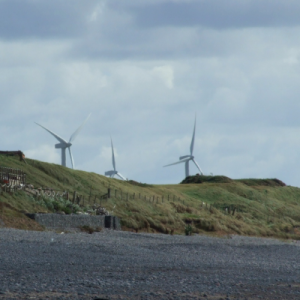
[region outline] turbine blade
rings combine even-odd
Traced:
[[[74,167],[74,162],[73,157],[71,152],[71,148],[69,146],[68,148],[69,152],[72,165],[73,170],[75,166]]]
[[[114,170],[116,171],[116,167],[115,160],[114,151],[112,139],[111,140],[112,154],[112,162]]]
[[[203,174],[203,173],[200,167],[194,159],[192,159],[192,160],[196,166],[199,170],[201,174],[202,176]]]
[[[128,180],[122,175],[118,172],[117,171],[117,175],[122,179],[126,181]]]
[[[86,122],[89,118],[91,114],[89,114],[89,115],[86,119],[80,126],[71,136],[69,142],[70,143],[74,140],[79,133]]]
[[[165,167],[178,164],[183,163],[190,160],[190,158],[186,158],[188,159],[184,159],[174,163],[163,166],[164,167]]]
[[[62,143],[67,144],[67,142],[62,138],[48,129],[41,125],[35,122],[35,124],[39,125],[41,127],[47,131],[56,138],[56,139]]]
[[[193,154],[194,144],[195,135],[196,123],[196,117],[195,115],[195,120],[193,134],[191,143],[190,148],[190,154],[192,155]]]

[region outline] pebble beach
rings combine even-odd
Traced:
[[[29,231],[4,228],[0,228],[0,299],[199,299],[216,299],[220,300],[243,299],[300,299],[300,243],[295,241],[282,241],[274,239],[237,236],[226,236],[218,238],[201,235],[188,236],[140,233],[106,230],[90,234],[82,232]]]

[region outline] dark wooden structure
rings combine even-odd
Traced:
[[[19,150],[17,151],[0,151],[0,155],[13,156],[19,156],[21,162],[22,161],[26,163],[25,158],[25,156],[23,152]]]
[[[9,184],[18,185],[22,184],[25,185],[26,183],[26,172],[25,174],[22,170],[9,168],[0,166],[0,183],[5,183]]]

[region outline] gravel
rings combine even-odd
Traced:
[[[58,233],[51,231],[40,232],[1,228],[0,233],[0,299],[219,299],[252,299],[300,299],[300,243],[295,241],[284,242],[274,239],[234,236],[215,238],[201,235],[187,236],[136,233],[107,230],[97,233]]]

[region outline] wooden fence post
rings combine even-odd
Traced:
[[[76,199],[76,191],[74,191],[73,196],[73,203],[75,203]]]

